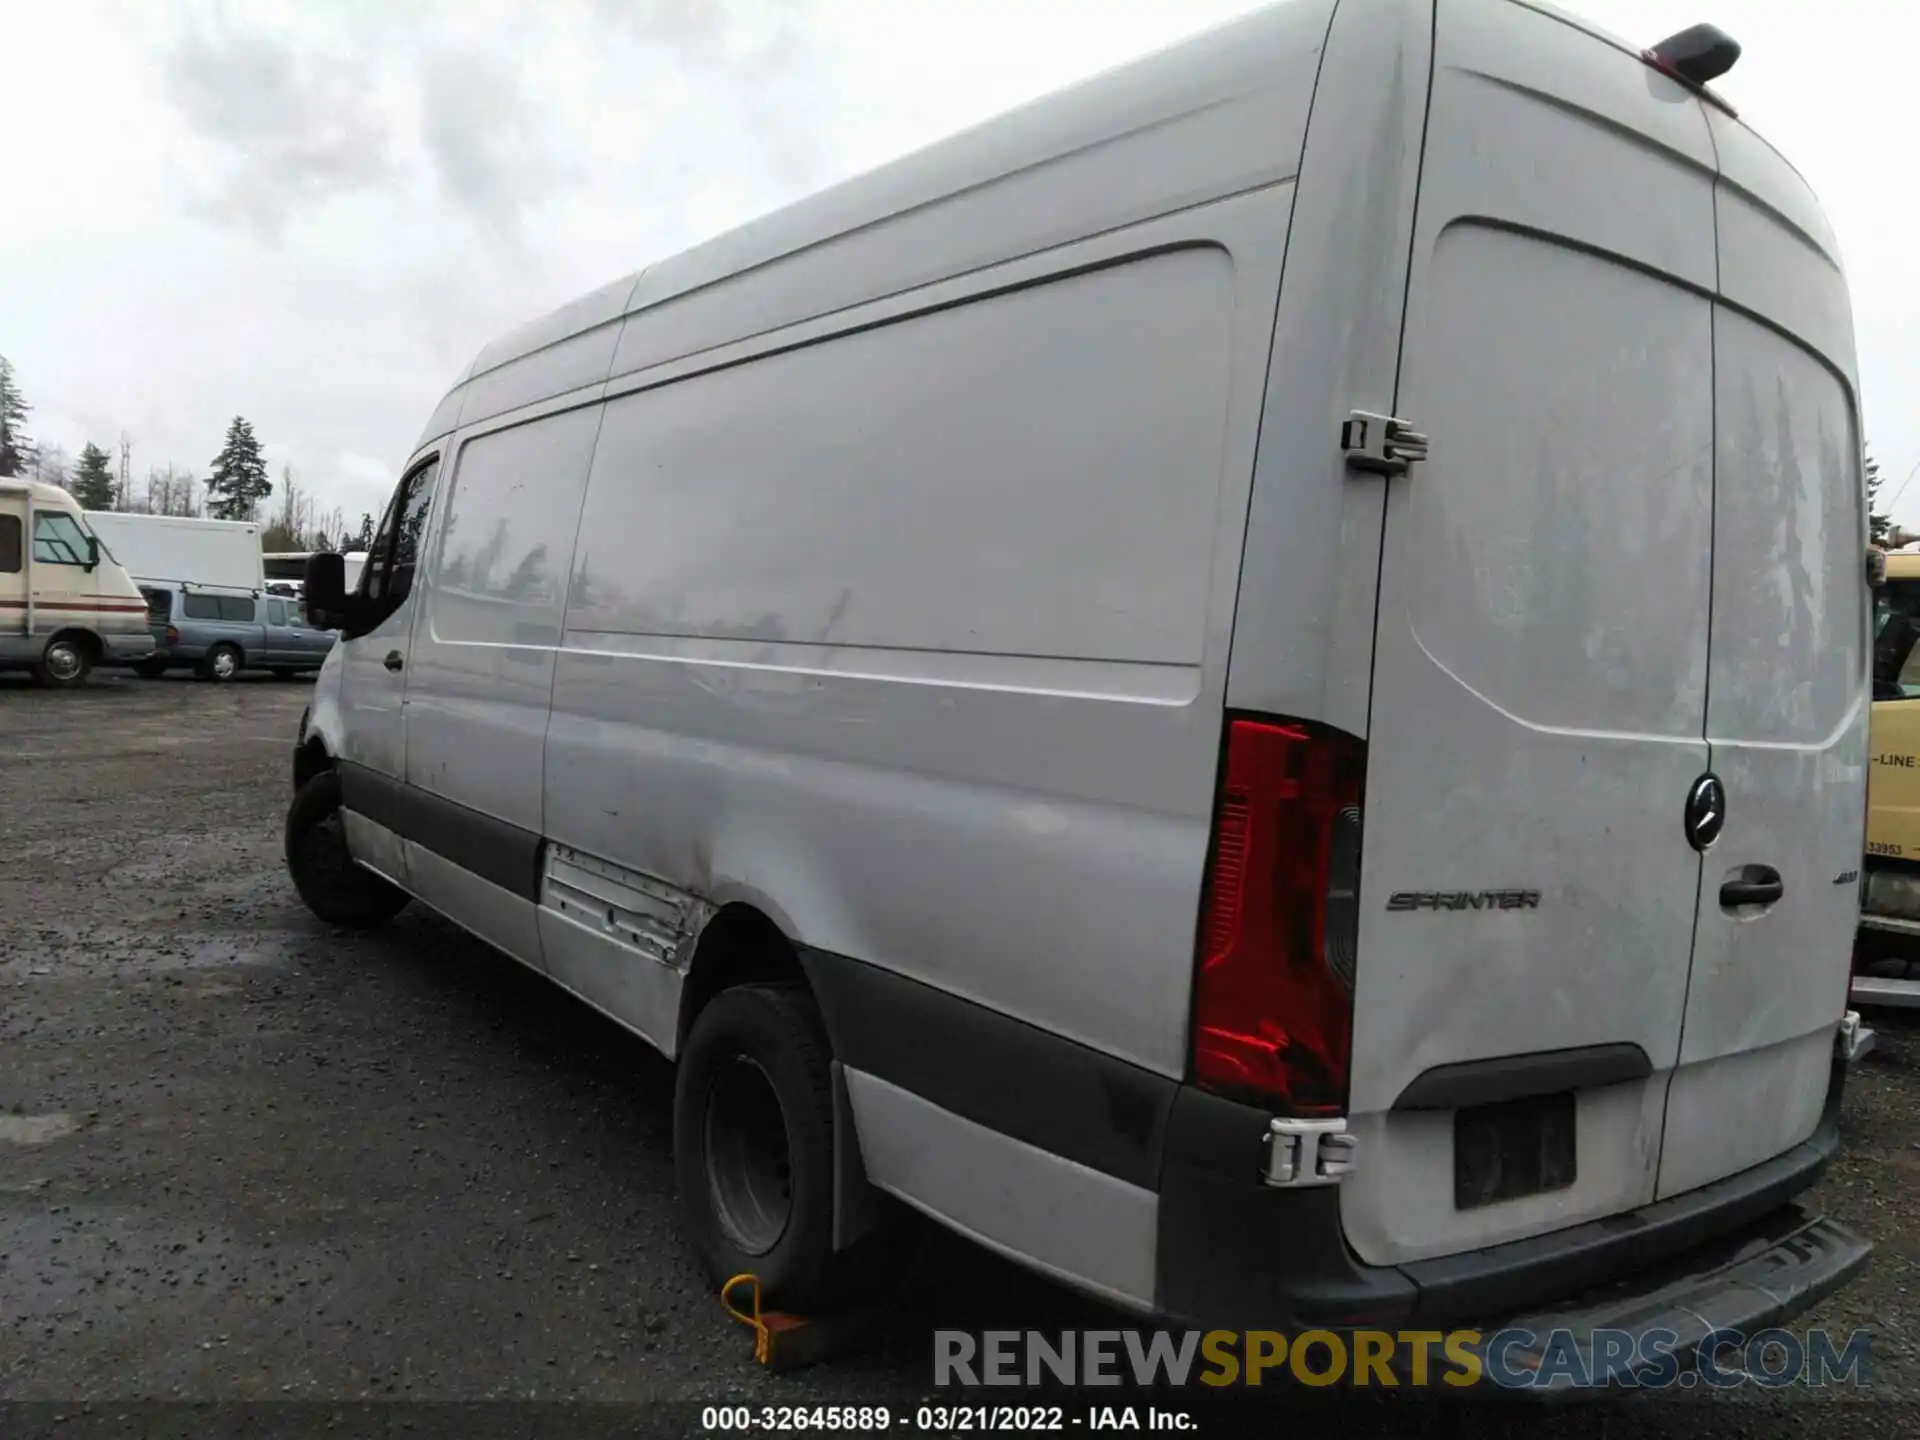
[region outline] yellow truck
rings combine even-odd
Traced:
[[[1871,763],[1861,923],[1853,989],[1856,1002],[1890,1005],[1920,1005],[1920,644],[1920,553],[1895,553],[1887,555],[1885,583],[1876,591],[1870,755]]]

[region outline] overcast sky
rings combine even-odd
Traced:
[[[0,227],[0,344],[34,410],[29,433],[70,450],[131,436],[134,476],[169,460],[203,477],[234,413],[252,420],[278,479],[283,461],[331,507],[377,511],[433,404],[491,335],[732,225],[1066,83],[1258,6],[1250,0],[468,0],[440,5],[354,0],[132,5],[111,0],[0,0],[0,135],[5,137]],[[1743,60],[1717,87],[1806,174],[1837,228],[1854,291],[1868,440],[1894,490],[1920,462],[1920,309],[1913,281],[1917,196],[1909,174],[1920,6],[1899,0],[1589,0],[1571,7],[1638,43],[1711,18],[1744,42]],[[1920,530],[1920,479],[1898,504],[1898,519]]]

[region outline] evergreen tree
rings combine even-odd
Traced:
[[[1878,463],[1869,452],[1864,455],[1865,484],[1870,530],[1870,541],[1875,545],[1885,546],[1887,533],[1891,526],[1891,517],[1881,509],[1880,493],[1883,482]]]
[[[89,441],[84,447],[69,487],[71,492],[83,509],[96,511],[113,509],[117,487],[109,453]]]
[[[0,477],[16,476],[26,472],[34,458],[34,447],[24,428],[26,417],[31,409],[19,391],[11,364],[4,356],[0,356]]]
[[[256,518],[259,503],[273,492],[260,444],[249,422],[237,415],[229,425],[222,451],[213,462],[213,470],[206,483],[208,494],[208,513],[215,518],[230,520],[251,520]]]

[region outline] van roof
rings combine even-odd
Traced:
[[[1180,116],[1224,107],[1268,82],[1315,13],[1333,11],[1328,0],[1284,0],[1068,86],[797,201],[602,286],[493,339],[481,349],[436,408],[417,444],[422,446],[474,419],[475,382],[516,363],[752,271],[1022,172],[1031,172]],[[554,383],[539,398],[613,377],[595,344],[569,362],[555,358]],[[1638,59],[1645,50],[1546,0],[1511,0]],[[1836,254],[1817,210],[1795,222],[1815,247]],[[533,397],[491,398],[490,416]],[[606,358],[617,362],[617,345],[609,339]]]
[[[1010,174],[1106,143],[1137,128],[1224,103],[1261,82],[1261,59],[1289,43],[1297,28],[1296,10],[1309,0],[1290,0],[1235,19],[1036,99],[767,214],[592,291],[489,342],[453,387],[605,324]]]
[[[69,508],[78,509],[78,503],[69,492],[57,486],[25,477],[0,478],[0,494],[15,495],[26,494],[36,505],[49,504],[65,509]]]

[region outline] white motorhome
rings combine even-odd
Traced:
[[[41,685],[53,688],[79,686],[96,665],[131,663],[145,659],[153,651],[146,602],[125,569],[104,550],[74,497],[56,486],[20,479],[0,479],[0,668],[27,668]]]
[[[112,512],[88,512],[88,523],[117,560],[137,581],[177,582],[215,588],[261,591],[265,584],[259,525],[254,522]]]
[[[1293,0],[989,123],[615,283],[487,346],[427,423],[354,594],[325,556],[308,571],[308,600],[344,627],[299,733],[287,857],[301,894],[327,920],[372,924],[417,897],[677,1058],[676,1144],[689,1232],[713,1276],[754,1270],[778,1303],[807,1306],[858,1263],[887,1194],[1032,1267],[1127,1307],[1232,1323],[1424,1325],[1533,1313],[1581,1328],[1767,1324],[1808,1304],[1864,1263],[1866,1242],[1793,1204],[1834,1149],[1841,1073],[1865,1040],[1845,1006],[1866,779],[1868,602],[1853,329],[1834,235],[1800,175],[1705,87],[1738,49],[1701,30],[1645,54],[1528,0]]]

